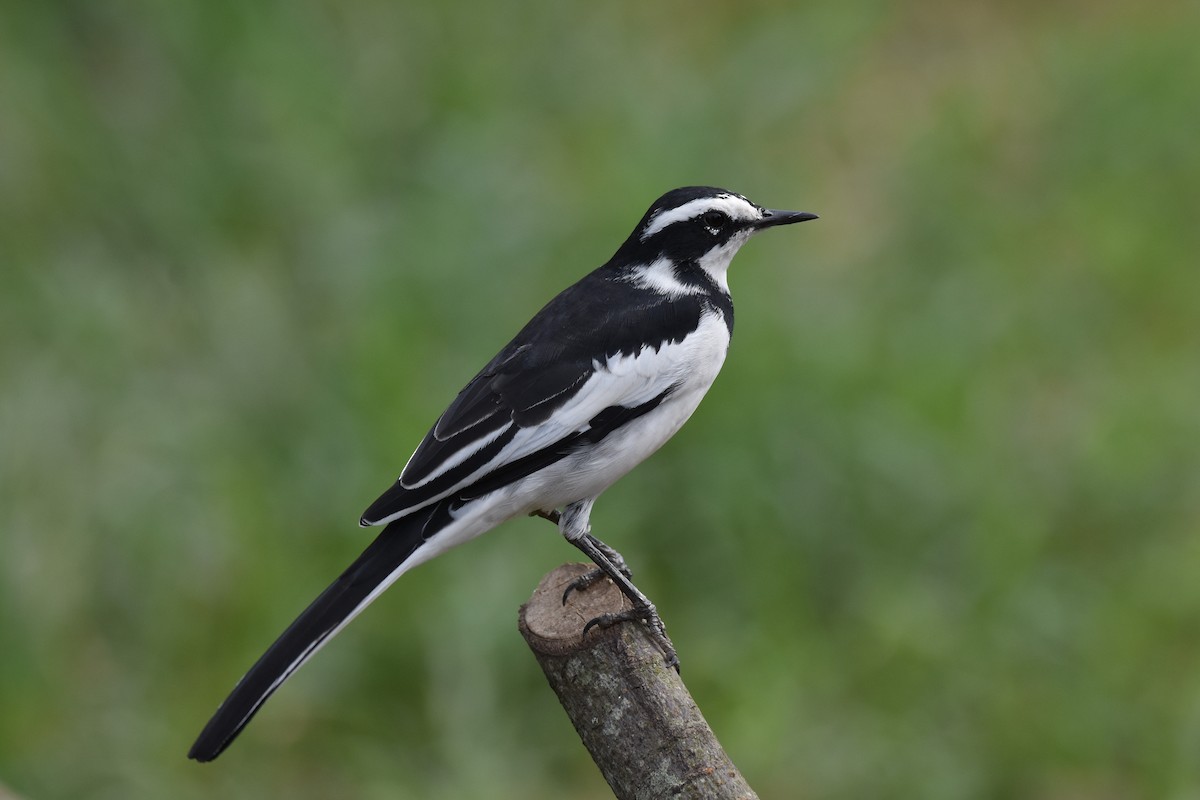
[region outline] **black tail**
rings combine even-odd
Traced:
[[[438,527],[436,523],[426,532],[427,525],[439,512],[441,503],[390,523],[349,568],[313,602],[286,630],[243,677],[206,725],[189,752],[189,758],[204,762],[213,760],[224,751],[276,689],[362,608],[404,562]]]

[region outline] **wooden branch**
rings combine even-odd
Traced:
[[[579,636],[585,623],[598,615],[630,608],[628,601],[607,578],[582,592],[572,592],[565,606],[561,599],[567,583],[590,568],[581,564],[564,564],[544,577],[529,601],[520,608],[519,627],[571,721],[618,800],[649,800],[653,798],[717,798],[723,800],[756,800],[757,796],[721,747],[675,670],[665,666],[661,655],[639,622],[625,622],[606,629],[592,628],[585,641]]]

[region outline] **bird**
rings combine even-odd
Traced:
[[[362,554],[299,615],[240,680],[203,729],[187,755],[198,762],[212,761],[229,746],[271,695],[312,656],[405,572],[514,518],[533,514],[555,521],[563,537],[589,557],[596,567],[568,586],[562,600],[607,575],[631,601],[630,609],[589,620],[581,634],[625,620],[641,620],[668,664],[678,669],[678,658],[655,606],[633,583],[626,560],[591,532],[590,513],[599,495],[667,442],[693,413],[724,364],[735,319],[726,271],[741,246],[762,230],[818,218],[814,213],[767,209],[734,192],[706,185],[672,189],[654,201],[612,258],[554,297],[467,383],[420,442],[397,479],[361,515],[360,526],[384,526]]]

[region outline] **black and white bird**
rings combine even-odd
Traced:
[[[188,756],[199,761],[212,761],[230,744],[272,693],[306,661],[406,571],[513,518],[534,513],[557,521],[562,535],[595,562],[597,570],[576,583],[580,590],[604,574],[632,600],[631,611],[590,621],[585,629],[626,619],[643,619],[669,664],[679,663],[654,606],[633,584],[621,555],[592,535],[588,518],[598,495],[663,445],[685,423],[710,387],[726,357],[734,320],[726,272],[737,250],[759,230],[817,218],[813,213],[768,210],[733,192],[710,187],[685,187],[668,192],[653,203],[631,234],[608,262],[556,296],[465,386],[418,446],[397,480],[361,515],[361,526],[386,526],[360,557],[297,618],[240,681],[197,738]]]

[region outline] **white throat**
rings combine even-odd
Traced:
[[[724,244],[711,250],[699,259],[697,263],[725,293],[729,294],[727,271],[733,258],[742,246],[753,234],[754,230],[743,230],[734,235]]]

